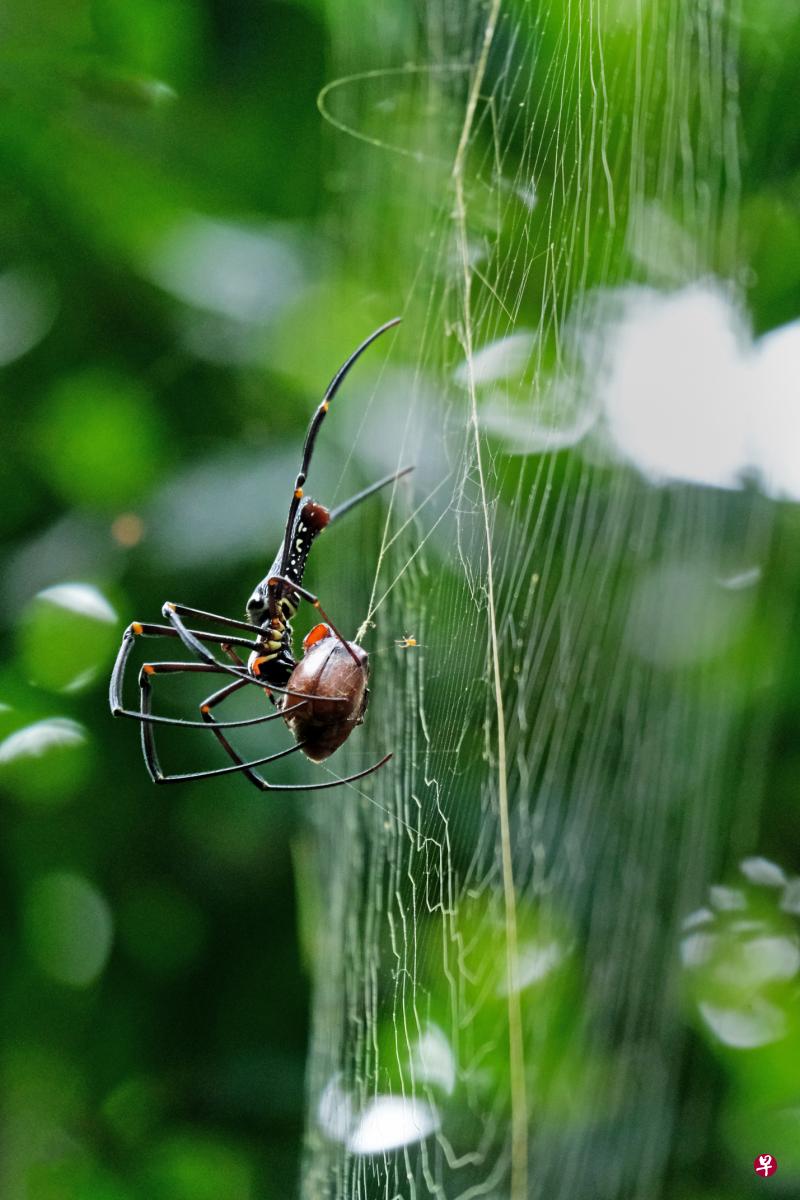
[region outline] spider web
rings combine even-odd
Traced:
[[[736,299],[738,172],[735,5],[493,1],[425,5],[416,30],[404,32],[392,5],[354,6],[334,48],[337,76],[320,99],[335,160],[348,186],[347,251],[368,277],[401,276],[406,319],[379,389],[387,468],[417,463],[409,508],[396,496],[385,530],[363,628],[380,650],[366,735],[377,757],[393,747],[394,763],[365,786],[313,804],[319,912],[312,915],[316,961],[304,1195],[338,1197],[656,1197],[674,1148],[686,1023],[677,996],[679,927],[719,868],[752,834],[768,713],[744,722],[755,683],[736,648],[752,616],[774,522],[768,498],[742,482],[759,464],[734,456],[721,465],[683,457],[699,421],[672,387],[677,448],[648,459],[632,432],[639,414],[652,441],[659,424],[648,404],[661,385],[658,362],[627,355],[628,339],[646,347],[646,318],[679,361],[681,324],[739,346],[742,321]],[[631,392],[634,404],[620,417],[611,401]],[[392,62],[374,61],[381,45],[392,45]],[[698,363],[687,349],[689,388]],[[419,645],[391,647],[408,633]]]

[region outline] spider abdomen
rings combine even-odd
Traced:
[[[296,705],[300,696],[312,696],[283,718],[308,759],[317,762],[326,759],[344,743],[356,725],[362,721],[367,702],[368,654],[354,642],[343,643],[333,636],[324,636],[313,644],[307,645],[305,654],[292,673],[287,685],[289,693],[284,700],[285,709]]]

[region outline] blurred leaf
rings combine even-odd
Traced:
[[[174,78],[176,74],[183,76],[191,71],[198,56],[202,7],[191,0],[137,0],[133,4],[126,0],[92,0],[91,13],[100,48],[118,62],[158,77]]]
[[[2,1080],[4,1100],[18,1117],[36,1122],[64,1121],[78,1118],[83,1114],[87,1098],[86,1080],[82,1068],[62,1050],[52,1050],[38,1044],[27,1043],[7,1045],[2,1056]]]
[[[50,393],[35,426],[35,449],[51,484],[70,503],[104,507],[126,505],[142,498],[158,474],[166,454],[162,426],[148,391],[130,377],[101,369],[91,369],[59,381]]]
[[[119,70],[108,69],[105,65],[94,63],[78,76],[77,82],[89,97],[135,108],[156,107],[174,102],[178,97],[173,88],[163,81],[145,76],[132,74]]]
[[[242,1151],[211,1137],[187,1133],[171,1137],[152,1151],[147,1170],[149,1193],[153,1200],[223,1200],[254,1200],[252,1167],[247,1157]]]
[[[110,1094],[102,1105],[102,1113],[107,1123],[122,1144],[131,1145],[141,1141],[159,1125],[163,1115],[163,1099],[160,1088],[152,1079],[142,1076],[134,1076],[121,1082]]]
[[[39,1161],[31,1169],[28,1175],[29,1195],[32,1200],[132,1200],[134,1194],[122,1180],[96,1167],[88,1158],[72,1149],[66,1151],[62,1159],[54,1161]]]
[[[769,330],[798,317],[797,275],[791,266],[800,259],[800,214],[796,195],[784,195],[765,189],[760,191],[746,203],[743,214],[743,228],[748,250],[748,268],[752,273],[752,282],[759,294],[759,305],[755,307],[757,331]],[[799,185],[795,183],[795,194]]]
[[[327,384],[341,364],[363,339],[381,324],[399,313],[401,306],[398,297],[372,296],[365,302],[363,289],[357,281],[341,277],[326,280],[324,276],[302,296],[300,306],[288,311],[286,317],[278,322],[268,348],[268,359],[272,370],[284,373],[311,402],[322,395]],[[356,368],[363,388],[365,380],[376,379],[398,333],[392,330],[381,339]]]
[[[83,726],[66,717],[51,717],[16,729],[0,743],[0,778],[7,789],[26,802],[58,806],[67,801],[83,786],[90,772],[92,758]]]
[[[119,918],[120,937],[131,955],[146,968],[160,974],[170,974],[183,970],[197,958],[203,946],[204,930],[201,915],[185,896],[168,884],[152,882],[140,886],[128,896],[121,908]]]
[[[53,286],[49,280],[38,277],[35,272],[18,269],[4,272],[0,277],[0,366],[4,366],[27,353],[45,336],[51,327],[56,315],[56,303]]]
[[[20,649],[27,676],[32,683],[53,692],[81,691],[100,678],[100,672],[110,660],[118,639],[116,614],[99,590],[86,583],[68,583],[54,586],[38,593],[25,612],[20,625]]]
[[[77,988],[87,987],[94,982],[103,970],[111,949],[113,933],[113,922],[109,907],[102,895],[82,876],[68,872],[54,872],[36,881],[28,890],[23,916],[25,941],[30,954],[43,973],[58,982]]]

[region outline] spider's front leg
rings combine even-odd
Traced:
[[[241,621],[208,613],[171,602],[166,602],[161,611],[187,649],[203,662],[219,667],[222,671],[241,677],[243,670],[220,663],[217,659],[186,626],[182,618],[186,616],[210,620],[226,627],[248,631],[254,637],[258,637],[261,632],[260,627]],[[230,638],[226,641],[249,645],[251,649],[256,648],[239,638]],[[219,638],[215,640],[221,645],[223,639]]]
[[[140,694],[140,706],[138,710],[126,708],[124,702],[124,687],[125,673],[132,648],[139,637],[166,637],[177,639],[180,635],[173,627],[133,622],[124,632],[110,681],[109,702],[112,715],[125,717],[144,723],[172,725],[187,728],[208,729],[207,723],[168,717],[142,711]],[[223,640],[220,636],[201,631],[190,631],[193,637],[219,646],[235,659],[241,669],[242,683],[258,683],[246,670],[240,659],[231,649],[233,643],[252,651],[256,645],[246,639],[228,636]],[[147,673],[152,674],[160,673],[162,665],[165,669],[163,673],[178,673],[207,672],[226,673],[231,669],[214,659],[211,663],[193,663],[179,662],[159,664],[147,664]],[[218,723],[227,728],[261,724],[276,717],[274,713],[232,722]]]

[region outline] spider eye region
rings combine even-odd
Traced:
[[[261,592],[257,590],[251,596],[247,602],[246,611],[247,619],[253,623],[260,625],[263,621],[267,609],[267,605]]]

